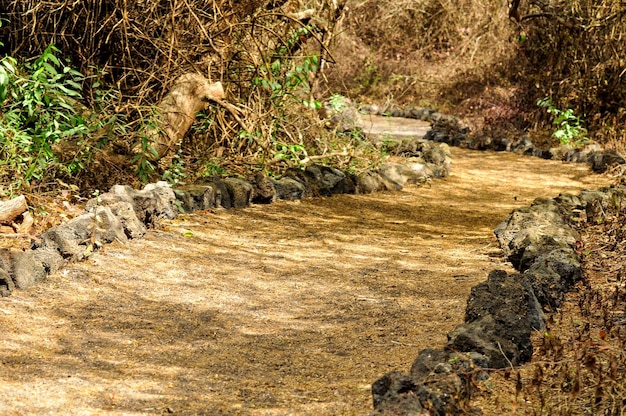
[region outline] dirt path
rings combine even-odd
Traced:
[[[139,241],[123,246],[111,246],[85,263],[75,265],[35,287],[0,300],[0,415],[127,415],[172,413],[194,415],[367,415],[371,409],[370,383],[390,370],[407,371],[420,348],[441,346],[448,331],[461,322],[468,291],[492,269],[505,267],[491,231],[514,207],[529,203],[536,197],[607,184],[607,179],[590,175],[585,167],[511,155],[453,149],[453,172],[451,177],[420,188],[406,188],[404,192],[327,198],[184,216]]]

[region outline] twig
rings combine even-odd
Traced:
[[[499,350],[504,357],[508,363],[512,371],[513,369],[514,371],[514,367],[512,363],[503,351],[501,345],[499,341],[497,343]]]

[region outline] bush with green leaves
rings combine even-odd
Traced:
[[[559,140],[562,145],[567,145],[576,148],[581,147],[589,141],[587,137],[587,129],[583,127],[583,122],[579,116],[576,116],[573,109],[561,110],[554,105],[549,97],[537,100],[537,106],[546,108],[548,113],[552,115],[553,119],[552,123],[555,129],[552,136]]]
[[[90,134],[103,129],[110,123],[115,123],[115,117],[105,117],[89,109],[81,102],[83,98],[81,94],[86,77],[58,58],[59,50],[53,45],[49,45],[42,55],[31,61],[20,62],[9,55],[0,60],[0,152],[0,192],[11,195],[24,189],[28,190],[35,184],[41,185],[51,181],[58,175],[65,177],[73,177],[79,174],[93,155],[93,146],[99,146],[89,138]],[[71,149],[67,154],[59,156],[61,149]],[[106,139],[104,134],[97,134],[101,141]],[[95,96],[101,98],[106,95],[99,92]]]

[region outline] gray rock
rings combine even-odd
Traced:
[[[458,414],[462,413],[459,404],[465,383],[455,371],[446,372],[451,369],[449,364],[440,363],[436,368],[442,370],[426,382],[417,384],[410,376],[397,372],[388,373],[372,384],[372,392],[375,410],[371,415],[381,416],[412,415],[419,416],[428,414],[441,416]]]
[[[126,186],[116,185],[110,191],[88,201],[85,208],[86,212],[93,212],[99,207],[103,206],[108,207],[111,211],[120,221],[123,227],[125,233],[128,238],[141,238],[146,234],[147,230],[145,225],[142,220],[138,217],[134,203],[133,196],[136,191],[131,188]]]
[[[57,247],[39,247],[32,250],[34,257],[37,262],[41,263],[44,268],[48,274],[52,274],[62,269],[65,265],[66,261],[56,248]]]
[[[175,193],[177,198],[182,202],[182,206],[185,212],[195,212],[195,211],[212,209],[217,207],[215,191],[213,187],[205,184],[193,184],[182,186],[176,189]]]
[[[15,285],[9,273],[5,269],[0,268],[0,297],[5,297],[9,296],[15,288]]]
[[[45,279],[47,275],[46,271],[42,263],[38,261],[32,250],[19,252],[12,253],[12,258],[13,264],[12,271],[15,287],[22,290],[30,287]]]
[[[579,196],[574,195],[567,193],[561,193],[558,197],[554,198],[554,202],[560,207],[560,212],[565,215],[570,214],[576,209],[580,209],[584,208],[583,202]]]
[[[352,179],[342,172],[336,169],[320,165],[313,164],[306,167],[304,171],[299,169],[288,169],[285,174],[285,177],[289,177],[305,185],[307,192],[307,196],[330,196],[335,194],[350,193],[354,193],[356,188]]]
[[[429,167],[433,172],[435,177],[440,178],[449,176],[451,165],[450,148],[445,144],[440,144],[426,149],[425,149],[422,157],[427,162]]]
[[[231,204],[233,208],[243,208],[249,206],[252,202],[254,191],[254,187],[248,182],[244,180],[236,178],[225,178],[223,181],[230,197]]]
[[[232,208],[232,203],[230,194],[226,185],[222,179],[218,177],[211,177],[213,178],[204,179],[197,185],[202,185],[206,186],[211,187],[215,196],[215,203],[216,207],[221,207],[227,209]]]
[[[312,164],[306,167],[304,172],[305,174],[304,178],[307,184],[312,191],[314,196],[320,195],[327,196],[344,193],[354,193],[355,190],[349,191],[350,186],[344,173],[336,169],[324,166]]]
[[[399,107],[393,106],[391,106],[383,111],[382,115],[386,116],[395,117],[405,117],[405,113],[404,110]]]
[[[454,352],[443,350],[424,349],[420,352],[412,365],[410,372],[411,377],[417,382],[423,382],[434,370],[440,363],[447,363]]]
[[[176,205],[176,197],[170,186],[165,182],[160,182],[146,185],[143,190],[138,191],[128,186],[120,185],[113,186],[109,192],[92,199],[86,204],[86,211],[91,212],[98,206],[109,206],[114,215],[118,216],[124,225],[128,237],[137,238],[145,235],[145,227],[154,227],[160,219],[174,219],[178,212]],[[131,206],[135,214],[134,217],[129,210]],[[142,223],[143,227],[137,223]]]
[[[520,331],[517,325],[517,319],[507,314],[497,320],[494,315],[487,315],[470,323],[465,323],[457,326],[448,336],[449,340],[447,346],[452,350],[462,352],[477,352],[489,358],[489,368],[502,368],[527,362],[532,355],[532,345],[530,341],[530,332]],[[511,328],[511,332],[507,332],[507,328]],[[520,342],[524,348],[519,347]]]
[[[454,146],[461,146],[468,147],[470,142],[468,137],[469,133],[469,128],[462,125],[456,117],[446,115],[439,113],[433,113],[430,115],[431,129],[426,135],[424,139],[444,143]]]
[[[513,146],[513,150],[511,150],[515,153],[522,154],[530,154],[534,151],[535,147],[531,140],[528,136],[524,136],[521,140],[520,142]]]
[[[376,115],[380,113],[380,108],[378,105],[374,104],[367,104],[365,105],[364,105],[359,108],[359,112],[363,114],[371,114]]]
[[[174,192],[167,182],[161,181],[159,182],[146,185],[143,190],[139,191],[134,197],[136,209],[139,209],[142,214],[137,216],[145,219],[144,223],[148,226],[154,227],[159,219],[172,219],[176,218],[178,211],[175,203],[176,199]]]
[[[372,392],[374,408],[379,412],[372,413],[381,415],[386,414],[408,415],[412,412],[419,415],[423,408],[417,396],[413,394],[417,387],[413,379],[409,376],[399,372],[391,372],[376,380],[372,385]],[[382,413],[393,410],[393,406],[397,409],[397,413]],[[384,404],[387,409],[380,409]]]
[[[434,168],[438,170],[436,166],[426,163],[407,161],[401,174],[405,177],[406,183],[415,184],[423,184],[431,179],[437,175],[433,172]]]
[[[528,331],[535,330],[541,330],[545,328],[545,316],[529,281],[518,274],[510,275],[501,270],[493,270],[486,281],[473,287],[466,307],[465,322],[469,323],[488,315],[494,315],[501,316],[506,313],[520,317],[523,325]]]
[[[72,261],[79,261],[84,259],[89,252],[89,246],[93,249],[100,247],[104,244],[117,240],[124,242],[127,238],[120,220],[114,215],[109,207],[94,207],[92,212],[87,213],[73,219],[56,227],[51,228],[40,236],[41,242],[36,243],[33,248],[47,247],[56,249],[61,255],[65,259]]]
[[[523,273],[524,278],[529,282],[540,304],[546,309],[552,311],[559,307],[564,300],[567,292],[572,289],[575,284],[582,279],[582,271],[580,267],[579,259],[573,251],[568,249],[557,249],[536,258],[532,265]]]
[[[272,181],[275,187],[278,199],[292,200],[303,199],[307,194],[307,190],[304,184],[301,182],[289,177],[284,177],[280,179]]]
[[[615,165],[620,165],[626,163],[626,159],[618,152],[614,150],[607,150],[602,152],[596,152],[590,159],[593,171],[600,173],[605,172],[610,166]]]
[[[502,223],[495,230],[495,234],[505,254],[517,270],[524,271],[538,255],[545,253],[548,246],[553,249],[560,248],[573,247],[579,238],[579,234],[566,224],[561,216],[558,205],[553,201],[549,203],[537,203],[530,207],[517,209]]]
[[[332,167],[324,166],[319,166],[320,170],[324,180],[327,185],[331,195],[338,194],[353,194],[356,192],[356,188],[353,177],[352,177],[341,171]]]
[[[277,198],[277,194],[275,186],[270,177],[260,172],[257,172],[252,180],[250,181],[254,187],[253,200],[254,203],[261,204],[273,203]]]
[[[403,189],[407,182],[407,178],[405,174],[408,170],[405,165],[397,163],[386,163],[382,165],[378,172],[383,184],[387,190],[391,190],[398,191]]]
[[[376,192],[381,190],[385,188],[381,178],[380,178],[379,174],[375,172],[368,171],[358,175],[355,179],[356,184],[356,188],[355,192],[361,194],[366,194]]]
[[[520,278],[520,275],[510,275],[503,271],[497,270],[490,273],[487,281],[476,286],[472,289],[466,311],[465,323],[458,326],[448,335],[449,341],[447,347],[453,351],[468,352],[477,352],[488,358],[490,368],[501,368],[526,362],[531,358],[533,349],[530,339],[531,331],[545,328],[545,320],[540,306],[530,284]]]
[[[422,107],[412,107],[410,106],[404,109],[404,117],[426,121],[430,121],[432,114],[436,113],[436,110]]]

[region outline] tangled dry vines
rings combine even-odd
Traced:
[[[182,73],[199,73],[210,81],[223,83],[230,106],[213,106],[204,114],[202,126],[182,143],[182,155],[192,164],[209,154],[225,158],[229,168],[236,171],[243,165],[263,165],[277,154],[275,144],[304,146],[311,152],[325,152],[315,140],[322,131],[314,111],[293,104],[316,100],[319,95],[319,81],[326,63],[333,60],[329,48],[343,15],[344,4],[335,0],[315,0],[291,2],[272,0],[163,0],[159,1],[95,0],[60,0],[54,1],[14,0],[0,3],[0,13],[8,22],[0,30],[0,38],[10,54],[28,58],[39,54],[50,44],[56,45],[76,68],[86,75],[104,74],[104,82],[120,91],[119,101],[115,105],[115,111],[125,116],[129,126],[137,127],[149,120],[153,106],[164,97]],[[129,152],[138,142],[137,136],[123,140],[135,142],[116,146]],[[86,84],[86,99],[94,97]]]

